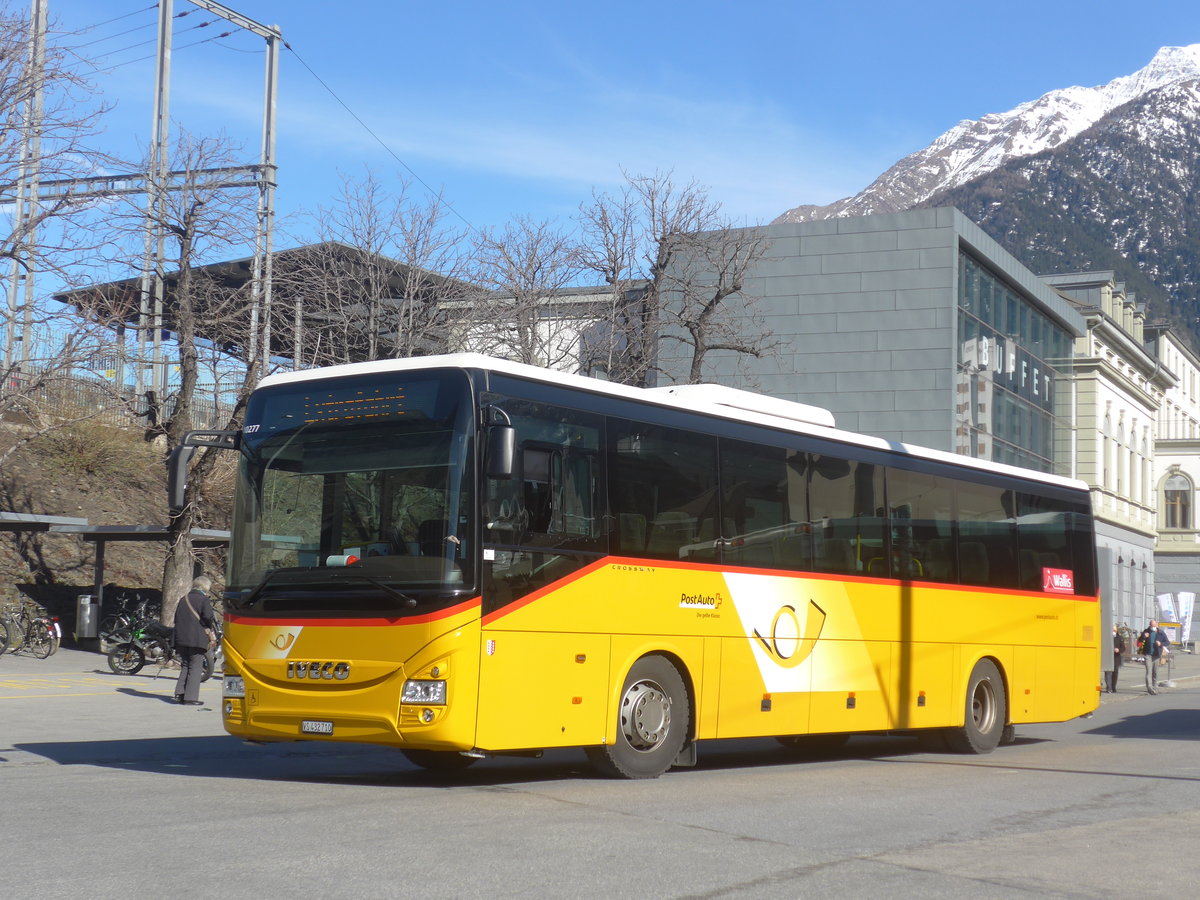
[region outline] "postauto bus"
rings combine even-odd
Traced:
[[[638,389],[469,354],[354,364],[271,376],[251,395],[241,432],[192,432],[173,463],[173,490],[178,504],[191,446],[224,446],[241,454],[225,596],[224,726],[231,734],[257,741],[351,741],[392,746],[424,768],[459,768],[487,756],[578,746],[605,773],[636,779],[694,762],[701,741],[769,735],[793,747],[834,744],[852,733],[922,729],[956,751],[983,753],[1011,739],[1016,724],[1070,720],[1097,707],[1100,641],[1093,526],[1087,487],[1076,481],[838,431],[827,411],[717,386]]]

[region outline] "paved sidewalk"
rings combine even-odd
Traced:
[[[1174,647],[1168,665],[1160,665],[1158,671],[1160,685],[1166,682],[1176,684],[1185,683],[1193,679],[1200,678],[1200,653],[1188,653]],[[1106,702],[1124,699],[1138,695],[1146,696],[1145,683],[1145,667],[1141,657],[1137,657],[1134,661],[1127,661],[1120,667],[1116,694],[1101,693],[1101,701]],[[1171,689],[1167,685],[1159,688],[1166,693]]]
[[[220,715],[221,680],[218,675],[201,685],[200,697],[206,705],[189,707],[177,704],[173,698],[178,669],[148,665],[135,675],[125,677],[111,672],[105,654],[66,647],[44,660],[10,653],[0,654],[0,761],[13,762],[13,747],[32,742],[77,743],[168,736],[212,736],[225,734]]]

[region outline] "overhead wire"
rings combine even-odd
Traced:
[[[287,41],[283,40],[283,46],[292,53],[310,74],[351,117],[398,163],[434,197],[441,196],[385,142],[308,64]],[[473,225],[449,203],[442,200],[443,205],[467,226],[471,231],[475,230]]]
[[[285,39],[283,44],[309,73],[381,148],[433,196],[441,198],[439,194],[370,127],[304,59]],[[97,65],[97,61],[156,42],[154,38],[103,53],[93,59],[86,60],[95,68],[110,71],[155,57],[155,53],[105,66]],[[80,33],[86,33],[109,24],[159,8],[159,3],[155,3],[149,6],[87,26]],[[152,22],[81,44],[71,49],[76,50],[90,46],[150,27]],[[207,43],[216,42],[235,34],[237,30],[231,30],[197,41],[172,48],[177,51]],[[444,199],[441,203],[473,232],[475,226]],[[215,24],[219,20],[209,20],[182,30],[177,34],[183,34]],[[244,53],[257,53],[262,51],[247,50],[217,43],[223,49]],[[190,9],[175,14],[172,18],[179,19],[202,10]]]
[[[127,18],[158,8],[159,3],[154,3],[149,6],[118,16],[94,24],[81,29],[80,33],[84,33]]]

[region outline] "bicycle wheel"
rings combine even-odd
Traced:
[[[132,643],[124,643],[116,646],[108,654],[108,664],[113,672],[120,675],[134,675],[145,665],[145,655],[139,647]]]
[[[50,645],[49,655],[53,655],[59,648],[61,643],[61,627],[57,619],[49,621],[50,629],[49,633]]]
[[[9,642],[9,628],[7,622],[0,618],[0,655],[7,651]]]
[[[54,650],[54,632],[52,623],[45,619],[39,618],[31,621],[26,634],[26,645],[30,654],[39,659],[46,659]]]
[[[100,623],[98,628],[100,637],[111,643],[121,642],[129,639],[132,629],[132,617],[124,613],[107,615]]]

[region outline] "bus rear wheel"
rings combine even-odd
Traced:
[[[433,771],[457,771],[465,769],[477,762],[477,757],[466,756],[460,753],[447,751],[412,750],[401,751],[406,758],[415,765]]]
[[[979,754],[991,752],[998,746],[1005,732],[1006,718],[1006,698],[1004,684],[998,668],[992,660],[982,659],[975,665],[969,681],[965,701],[965,716],[963,728],[948,729],[945,734],[947,744],[954,752]]]
[[[647,656],[635,663],[626,677],[620,694],[616,740],[613,744],[587,748],[587,755],[594,766],[606,775],[631,779],[656,778],[668,770],[681,752],[689,734],[690,713],[688,692],[680,673],[671,662],[660,656]]]

